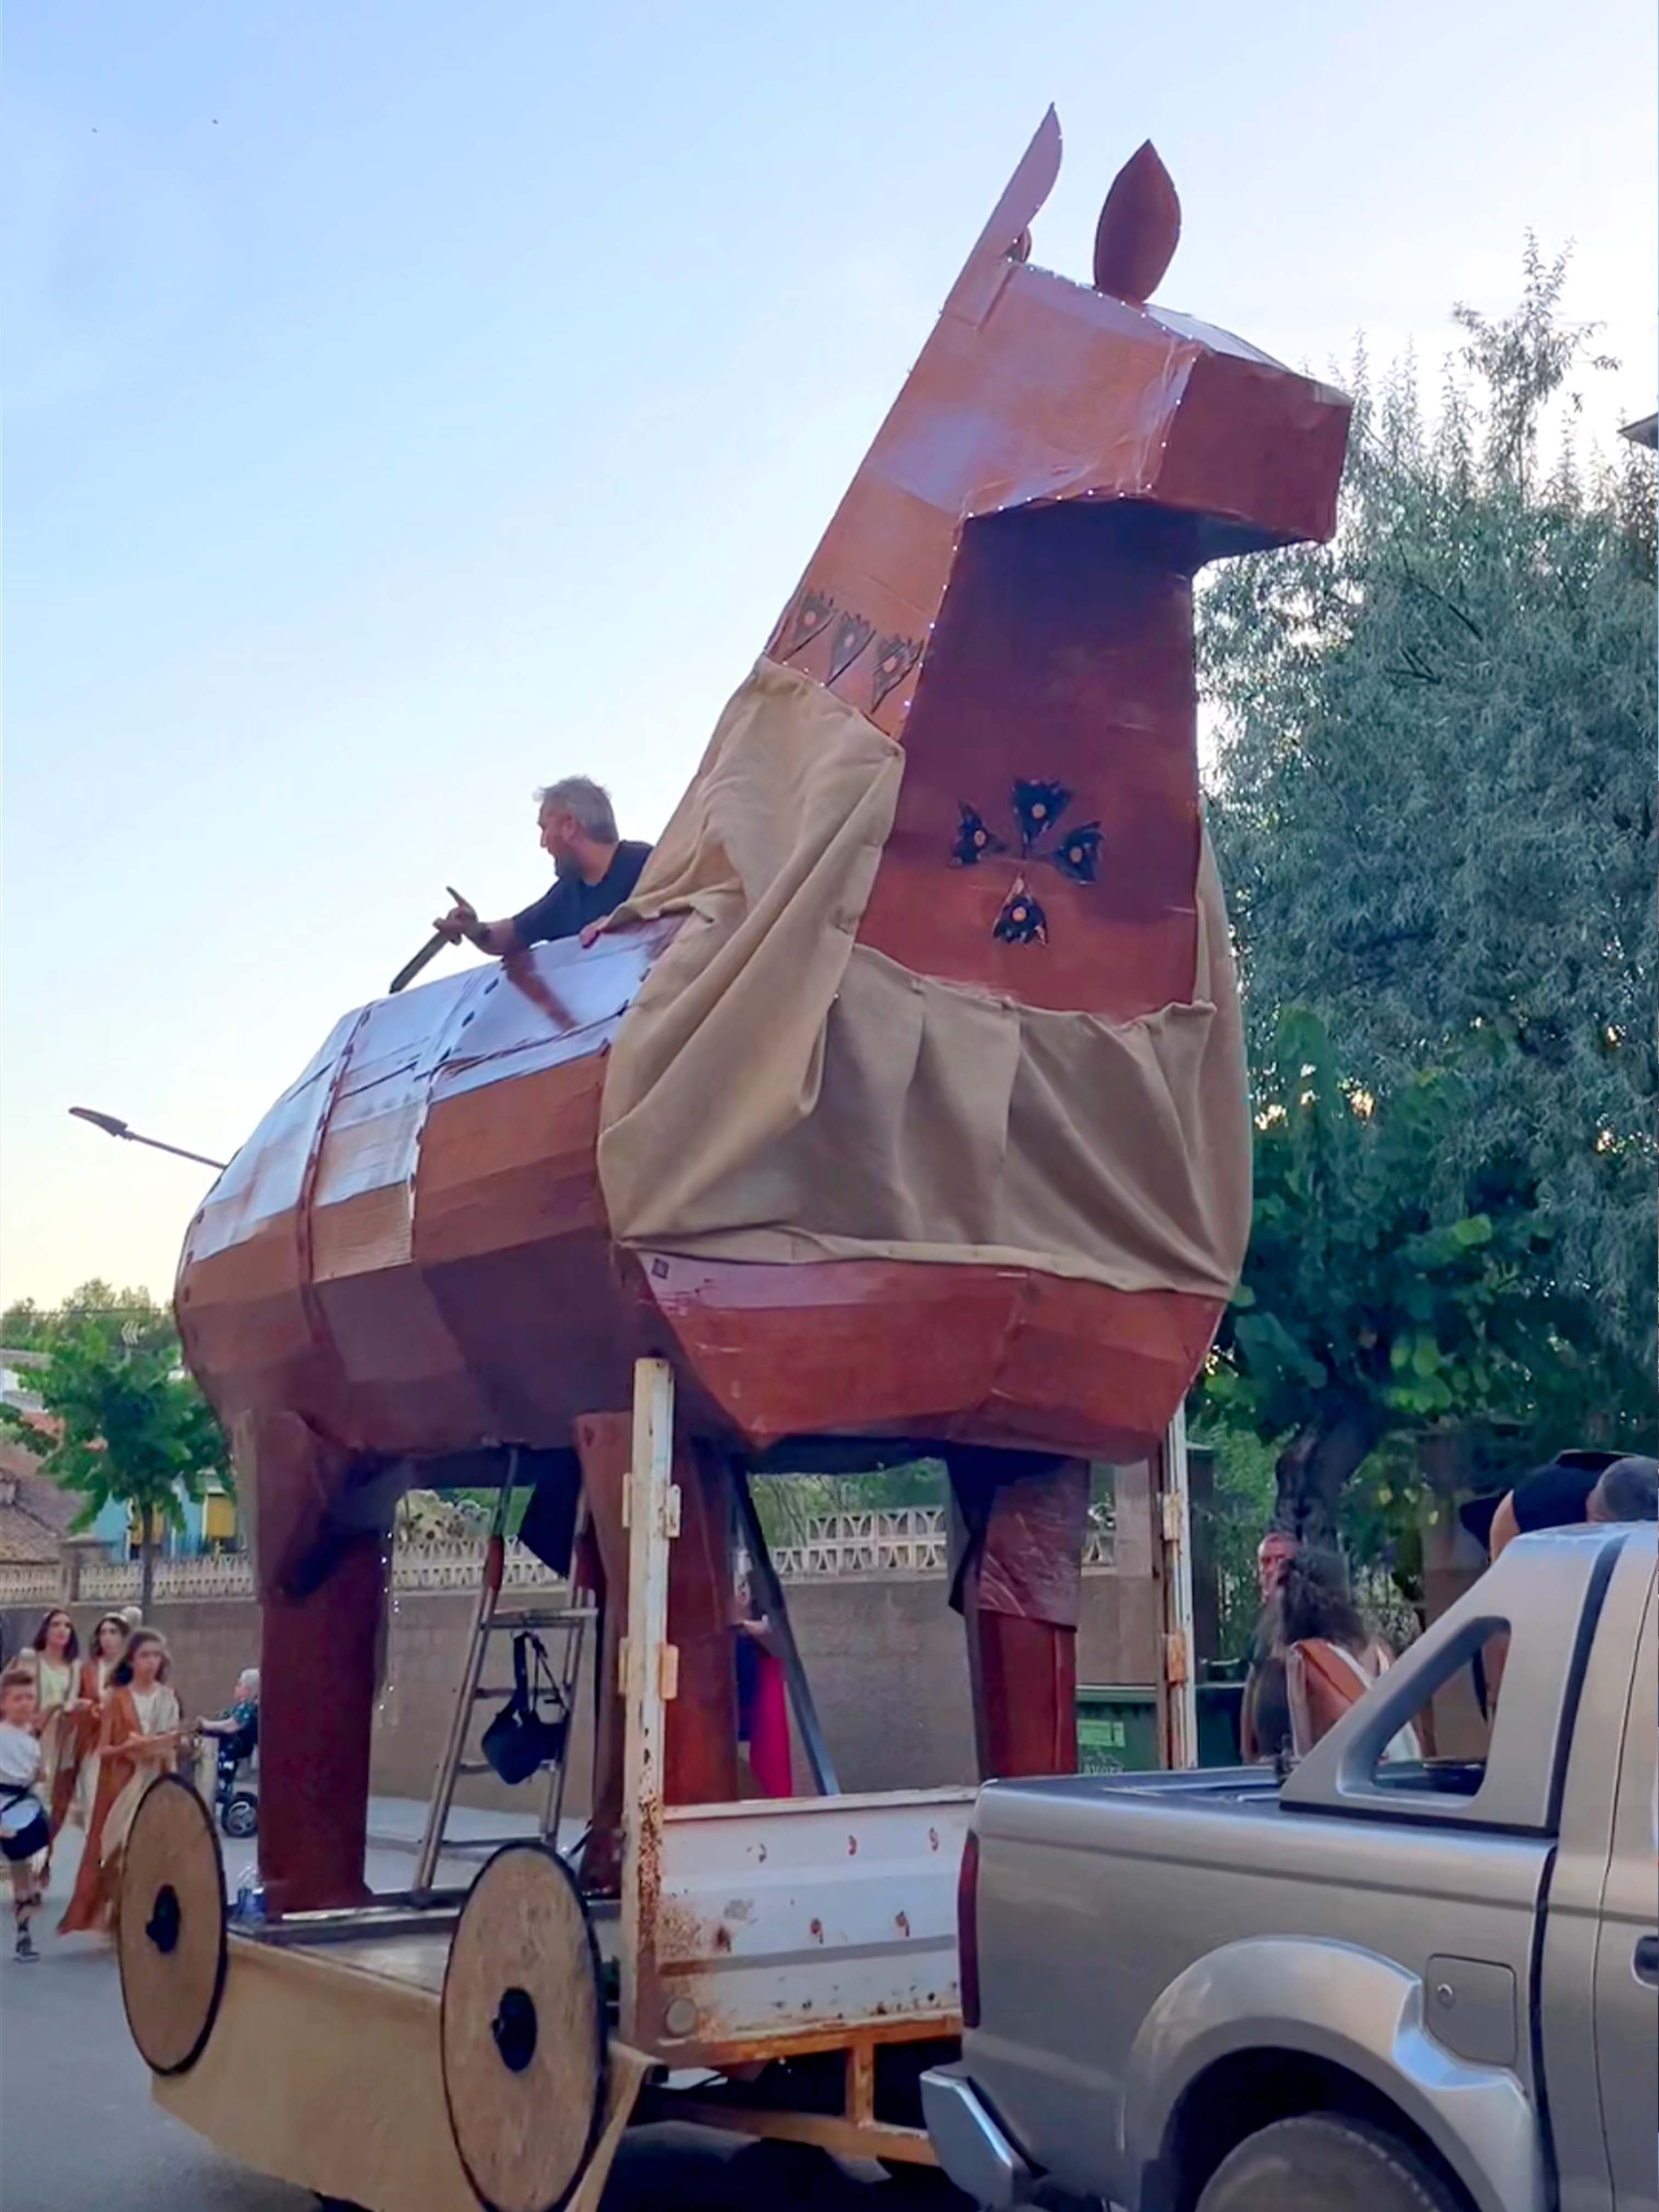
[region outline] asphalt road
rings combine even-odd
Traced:
[[[47,1907],[34,1922],[40,1960],[20,1966],[13,1958],[9,1910],[0,1927],[0,2203],[7,2212],[317,2212],[313,2196],[233,2164],[151,2102],[148,2071],[126,2033],[112,1950],[99,1937],[58,1938],[52,1931],[73,1883],[79,1838],[63,1837]],[[774,2212],[784,2203],[817,2212],[909,2212],[922,2201],[912,2189],[889,2181],[874,2168],[838,2166],[826,2159],[687,2128],[639,2129],[625,2141],[604,2202],[608,2212]],[[368,1876],[375,1888],[396,1889],[410,1879],[406,1853],[372,1850]],[[233,1887],[252,1846],[226,1845],[227,1872]]]

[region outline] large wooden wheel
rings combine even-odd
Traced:
[[[118,1896],[117,1942],[123,2001],[132,2039],[153,2071],[164,2075],[181,2074],[196,2062],[210,2038],[222,1998],[227,1965],[226,1912],[222,1863],[210,1812],[194,1790],[177,1777],[161,1776],[153,1782],[138,1805],[126,1840]]]
[[[471,1890],[452,1940],[442,1990],[441,2030],[442,2069],[452,2134],[467,2179],[487,2212],[558,2212],[578,2185],[600,2131],[606,2095],[607,2031],[599,1958],[576,1881],[555,1853],[538,1843],[507,1844],[488,1862]]]

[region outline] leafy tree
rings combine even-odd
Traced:
[[[131,1317],[145,1323],[158,1318],[159,1311],[149,1291],[141,1288],[117,1288],[96,1277],[79,1286],[61,1308],[41,1307],[31,1297],[15,1301],[0,1312],[0,1346],[15,1349],[42,1349],[64,1322],[88,1315],[111,1317],[118,1323]]]
[[[1531,1410],[1538,1375],[1559,1358],[1557,1313],[1538,1283],[1549,1267],[1548,1237],[1523,1164],[1487,1159],[1471,1173],[1455,1139],[1470,1109],[1469,1081],[1459,1068],[1419,1070],[1385,1093],[1341,1080],[1323,1024],[1305,1011],[1281,1013],[1268,1059],[1257,1071],[1254,1228],[1243,1278],[1224,1319],[1202,1385],[1204,1411],[1278,1443],[1274,1517],[1279,1524],[1324,1542],[1336,1541],[1343,1486],[1385,1437],[1435,1421]]]
[[[33,1342],[46,1361],[30,1372],[31,1389],[40,1399],[45,1419],[0,1404],[0,1422],[41,1454],[41,1471],[87,1499],[75,1525],[85,1528],[112,1500],[138,1514],[141,1528],[141,1601],[147,1612],[153,1599],[155,1547],[161,1528],[183,1526],[183,1500],[200,1496],[210,1476],[228,1485],[231,1473],[225,1440],[204,1396],[179,1364],[179,1346],[170,1315],[143,1292],[114,1292],[103,1284],[85,1285],[57,1315],[46,1317]]]
[[[33,1349],[43,1338],[50,1316],[31,1299],[26,1298],[7,1306],[0,1315],[0,1346],[11,1349]]]
[[[785,1474],[757,1477],[750,1486],[757,1516],[769,1547],[811,1541],[815,1522],[836,1514],[944,1505],[950,1492],[943,1460],[922,1458],[868,1474],[842,1475]]]
[[[1213,1454],[1212,1483],[1208,1498],[1193,1500],[1194,1546],[1209,1559],[1216,1577],[1218,1607],[1216,1657],[1230,1661],[1245,1656],[1260,1610],[1255,1555],[1260,1539],[1273,1518],[1276,1492],[1273,1449],[1237,1422],[1224,1422],[1207,1412],[1201,1396],[1194,1407],[1189,1444]]]
[[[396,1503],[395,1524],[398,1539],[425,1543],[457,1543],[474,1540],[488,1528],[499,1499],[499,1492],[458,1489],[443,1492],[418,1487],[404,1492]],[[532,1492],[517,1491],[509,1504],[509,1533],[515,1533]]]
[[[1537,1235],[1520,1267],[1553,1317],[1553,1352],[1539,1353],[1522,1394],[1537,1446],[1653,1437],[1656,1203],[1656,917],[1654,483],[1651,455],[1630,449],[1617,468],[1583,471],[1572,449],[1579,373],[1598,368],[1591,329],[1561,316],[1565,258],[1548,263],[1529,245],[1521,304],[1498,320],[1460,308],[1466,345],[1432,421],[1420,405],[1409,364],[1376,387],[1361,358],[1351,456],[1335,538],[1222,572],[1203,597],[1202,674],[1221,727],[1211,818],[1237,933],[1254,1061],[1272,1063],[1280,1013],[1299,1005],[1321,1017],[1346,1079],[1377,1099],[1384,1122],[1343,1139],[1378,1147],[1401,1116],[1434,1115],[1433,1161],[1449,1192],[1489,1182],[1508,1196],[1438,1209],[1437,1229],[1488,1218],[1494,1239],[1463,1253],[1477,1275],[1511,1263],[1505,1225],[1523,1198],[1536,1209]],[[1491,1341],[1468,1346],[1478,1371],[1461,1377],[1440,1330],[1443,1291],[1472,1285],[1430,1267],[1422,1296],[1434,1304],[1421,1342],[1389,1333],[1389,1389],[1414,1395],[1413,1417],[1443,1419],[1491,1395]],[[1287,1315],[1262,1284],[1255,1345],[1235,1340],[1240,1360],[1265,1374],[1274,1313],[1294,1346],[1345,1343],[1352,1302],[1332,1275],[1329,1323],[1316,1329],[1310,1264]],[[1265,1128],[1258,1164],[1267,1204],[1256,1233],[1274,1247],[1273,1203],[1310,1222],[1304,1195],[1279,1183],[1308,1136],[1283,1085],[1271,1095],[1292,1123]],[[1385,1217],[1364,1265],[1407,1231],[1382,1190]],[[1568,433],[1553,465],[1540,461],[1546,423],[1565,416]],[[1311,1392],[1313,1367],[1281,1346],[1283,1375]],[[1364,1226],[1350,1197],[1330,1191],[1340,1224]],[[1460,1108],[1449,1115],[1434,1103],[1454,1076]],[[1369,1409],[1342,1431],[1358,1438],[1374,1425]],[[1358,1371],[1342,1357],[1322,1389]]]

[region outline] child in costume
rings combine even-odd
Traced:
[[[33,1670],[14,1666],[0,1675],[0,1853],[10,1880],[16,1929],[15,1952],[20,1962],[37,1958],[28,1924],[44,1894],[39,1864],[50,1844],[50,1827],[46,1810],[36,1791],[42,1767],[36,1682]]]

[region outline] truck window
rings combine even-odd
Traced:
[[[1509,1642],[1507,1626],[1489,1625],[1488,1632],[1472,1650],[1448,1652],[1443,1667],[1432,1672],[1410,1723],[1410,1738],[1397,1735],[1373,1765],[1370,1778],[1375,1785],[1394,1793],[1473,1797],[1481,1787]]]

